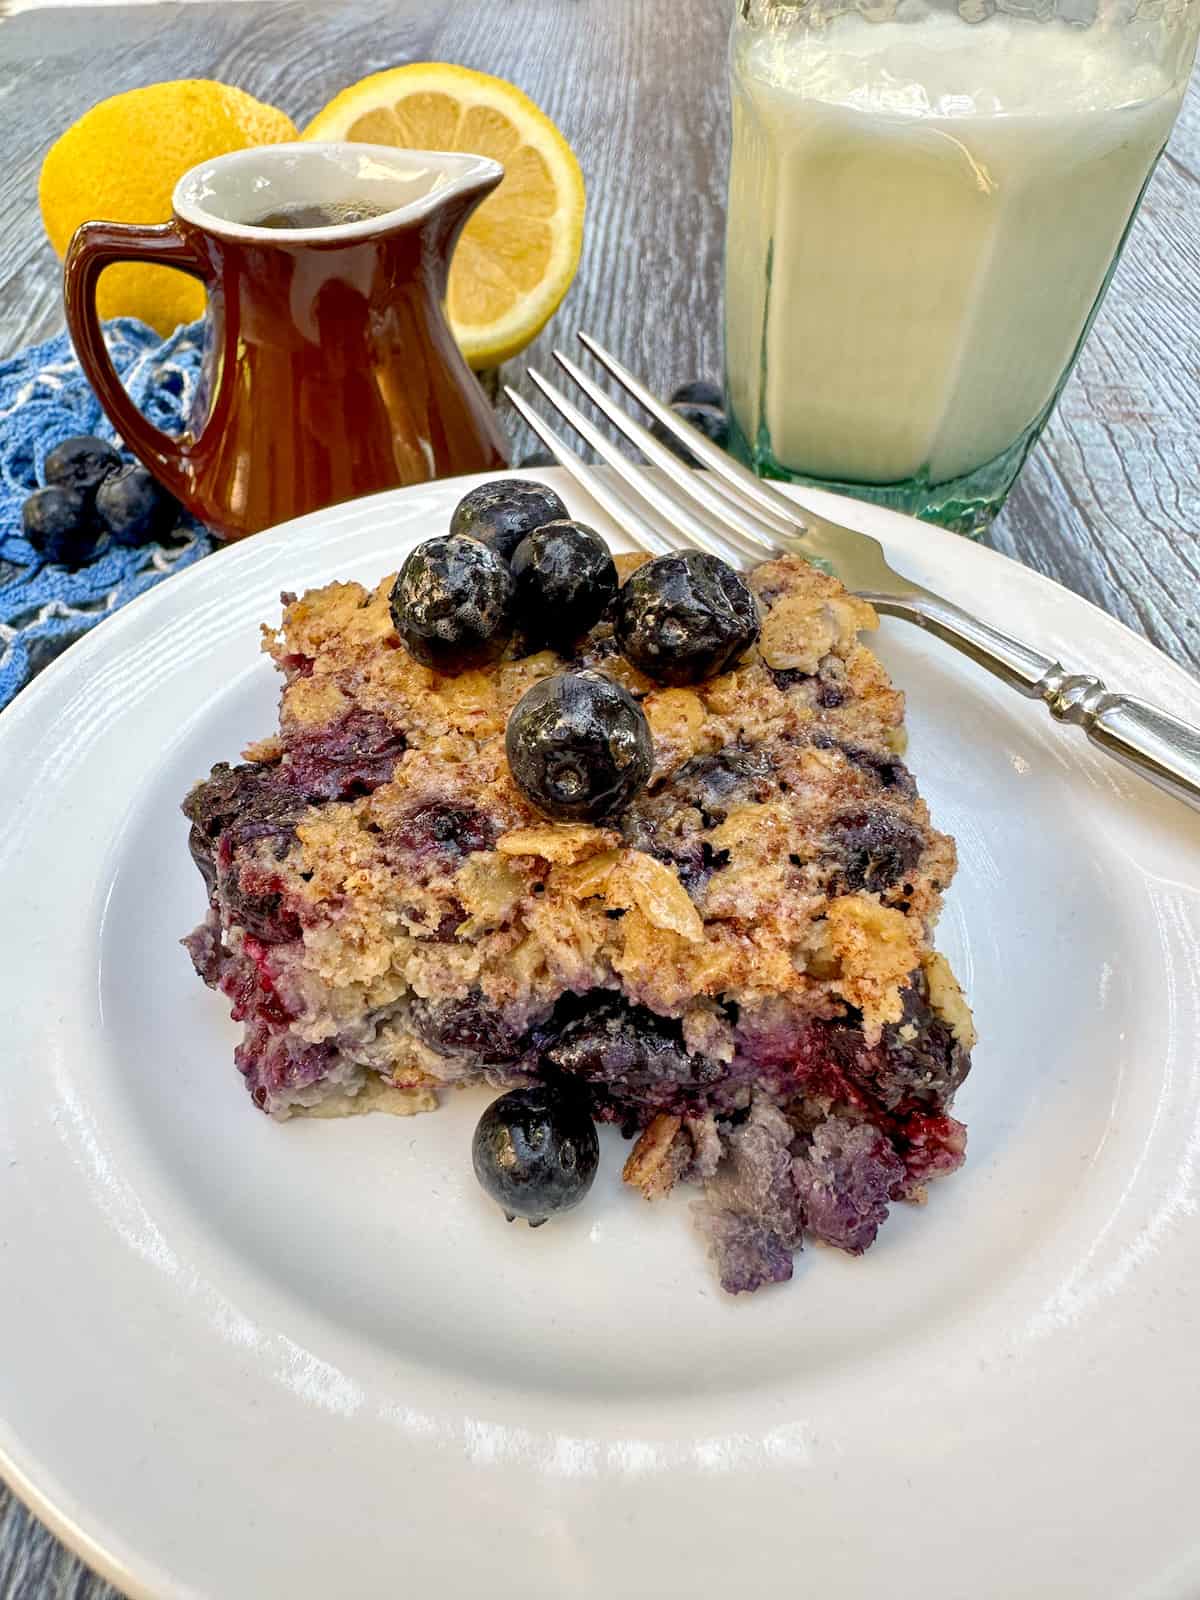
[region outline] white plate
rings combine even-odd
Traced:
[[[734,1301],[719,1294],[680,1197],[654,1209],[620,1186],[615,1135],[587,1207],[537,1234],[505,1226],[470,1175],[469,1136],[484,1095],[465,1093],[434,1117],[275,1124],[254,1112],[230,1060],[235,1031],[176,943],[203,911],[177,803],[195,777],[273,726],[277,685],[255,635],[283,589],[390,571],[412,541],[443,529],[463,482],[388,495],[307,518],[215,556],[138,600],[66,654],[0,717],[0,1016],[0,1467],[19,1494],[86,1558],[135,1595],[239,1597],[704,1597],[755,1594],[1194,1597],[1200,1589],[1198,1326],[1200,1306],[1200,832],[1195,814],[1157,794],[934,640],[886,623],[880,651],[908,696],[912,762],[937,821],[957,836],[962,862],[940,935],[974,1002],[983,1041],[958,1105],[972,1132],[967,1165],[920,1209],[900,1207],[865,1259],[807,1250],[792,1285]],[[880,535],[914,577],[1117,686],[1200,717],[1197,686],[1151,647],[1081,600],[997,554],[887,512],[812,499]]]

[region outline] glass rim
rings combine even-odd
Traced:
[[[1194,23],[1200,13],[1200,0],[1095,0],[1091,16],[1063,17],[1055,0],[958,0],[954,5],[928,7],[942,14],[955,13],[965,25],[974,26],[997,14],[1041,24],[1065,20],[1082,32],[1099,22],[1127,24],[1159,22],[1172,19],[1188,19]],[[870,22],[894,21],[903,0],[737,0],[735,21],[753,26],[788,26],[803,19],[819,24],[853,12]]]

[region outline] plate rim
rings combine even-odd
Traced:
[[[245,559],[248,552],[268,542],[274,545],[349,508],[376,505],[383,509],[400,499],[457,485],[467,486],[503,478],[548,477],[553,484],[567,485],[576,493],[584,492],[564,468],[550,467],[469,474],[382,491],[310,512],[234,542],[220,544],[201,562],[194,563],[137,595],[70,644],[0,710],[0,733],[19,710],[26,716],[64,671],[79,667],[83,658],[113,636],[114,626],[127,627],[129,617],[160,601],[164,592],[180,593],[180,586],[205,581],[211,573],[213,561]],[[905,532],[931,542],[936,549],[971,551],[970,561],[998,562],[1017,580],[1059,592],[1075,606],[1084,606],[1101,628],[1101,636],[1115,629],[1137,656],[1147,652],[1167,668],[1174,699],[1180,693],[1200,704],[1200,678],[1165,652],[1161,647],[1096,602],[1003,551],[903,513],[826,491],[780,482],[771,486],[812,510],[854,527],[857,520],[880,525],[866,528],[887,547],[889,530],[902,540]],[[989,615],[986,597],[978,615],[999,626]],[[611,520],[598,507],[596,521],[605,527]],[[1109,689],[1120,693],[1120,684],[1108,684]]]

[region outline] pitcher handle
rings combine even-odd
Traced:
[[[187,499],[189,446],[195,441],[176,438],[149,422],[137,409],[116,372],[104,340],[96,303],[96,288],[101,272],[110,264],[129,261],[174,267],[210,286],[215,276],[210,262],[173,221],[157,226],[94,221],[81,224],[71,239],[64,262],[64,295],[67,324],[82,368],[103,407],[130,450],[181,499]]]

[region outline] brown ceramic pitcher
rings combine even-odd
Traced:
[[[65,264],[66,318],[85,373],[126,444],[187,507],[224,539],[235,539],[308,511],[387,488],[505,466],[505,443],[491,408],[455,343],[443,310],[449,262],[458,234],[473,208],[501,181],[502,167],[484,158],[357,144],[298,143],[239,151],[192,170],[175,187],[172,222],[154,227],[90,221],[71,241]],[[202,281],[209,294],[203,374],[184,436],[173,438],[143,419],[119,381],[105,347],[95,305],[96,280],[105,267],[123,260],[177,267]],[[292,226],[299,206],[303,217],[360,217],[323,226]]]

